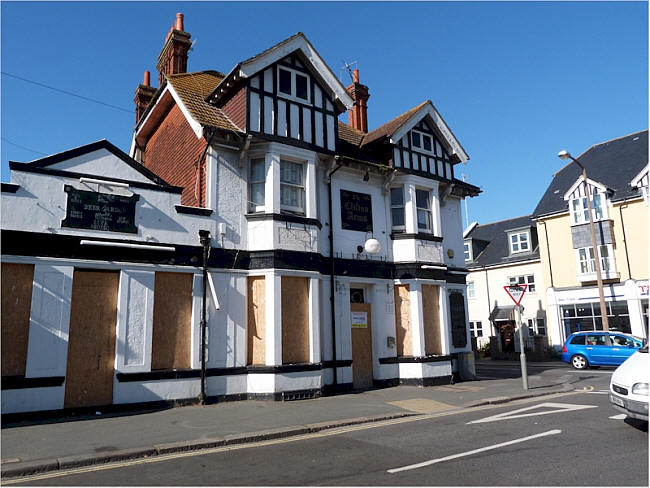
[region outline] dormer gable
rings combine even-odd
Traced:
[[[571,225],[578,225],[590,222],[589,221],[588,205],[591,204],[593,216],[593,220],[602,220],[608,218],[608,197],[614,192],[602,184],[588,178],[586,179],[587,187],[585,191],[585,181],[581,175],[564,195],[564,200],[568,202],[571,219]],[[587,192],[591,201],[587,201]]]

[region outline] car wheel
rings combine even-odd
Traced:
[[[587,360],[584,356],[580,355],[574,355],[571,359],[571,365],[576,369],[586,369],[589,365],[588,361]]]

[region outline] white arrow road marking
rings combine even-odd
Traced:
[[[597,406],[591,405],[580,405],[556,403],[543,403],[537,405],[499,414],[474,421],[467,422],[466,425],[471,424],[491,422],[495,421],[518,418],[556,413],[573,411],[592,408],[597,408]],[[555,410],[538,411],[531,413],[520,413],[541,408],[554,408]]]
[[[620,414],[618,415],[611,416],[608,418],[612,419],[617,420],[622,420],[626,418],[628,416],[625,414]]]
[[[471,455],[490,450],[497,449],[502,447],[519,443],[534,439],[552,435],[560,434],[562,431],[558,429],[554,429],[546,432],[501,443],[494,445],[481,448],[466,452],[448,456],[402,467],[387,470],[388,473],[392,474],[403,471],[415,469],[450,460]]]

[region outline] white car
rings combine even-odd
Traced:
[[[647,344],[631,356],[613,372],[610,382],[610,391],[609,398],[610,402],[615,409],[624,413],[631,417],[643,420],[648,421],[648,403],[650,372],[650,364]]]

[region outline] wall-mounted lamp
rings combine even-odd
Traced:
[[[371,238],[367,240],[366,241],[364,245],[364,250],[369,254],[377,254],[379,253],[381,249],[381,245],[379,241],[375,238]]]
[[[367,169],[363,177],[363,181],[365,182],[369,181],[370,175],[369,177],[369,172]]]

